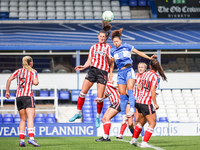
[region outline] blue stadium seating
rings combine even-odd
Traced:
[[[85,99],[84,105],[92,105],[92,101],[86,100]]]
[[[0,114],[0,118],[3,118],[2,114]]]
[[[14,123],[19,124],[21,120],[21,119],[17,117],[18,118],[14,118]]]
[[[120,6],[129,6],[129,0],[120,0]]]
[[[13,118],[13,114],[4,114],[4,118]]]
[[[147,5],[147,1],[145,0],[139,0],[138,2],[138,6],[146,6]]]
[[[135,7],[136,5],[137,7],[137,0],[129,0],[129,6]]]
[[[0,124],[3,123],[3,118],[0,118]]]
[[[41,89],[40,92],[39,96],[42,97],[48,97],[49,96],[49,92],[48,89]]]
[[[50,92],[50,97],[54,97],[54,89],[51,89]],[[59,91],[57,89],[57,96],[59,99]]]
[[[83,118],[83,122],[86,123],[93,123],[93,118],[88,118],[90,117],[86,118]]]
[[[45,118],[45,114],[39,113],[41,114],[36,114],[36,118]]]
[[[48,114],[47,113],[46,118],[55,118],[55,114]]]
[[[6,117],[4,117],[3,122],[6,124],[12,124],[13,122],[13,118],[9,117],[4,118]]]
[[[70,96],[69,95],[69,90],[67,89],[61,89],[60,92],[60,98],[58,99],[62,99],[69,100]]]
[[[86,113],[93,113],[93,110],[88,109],[84,109],[82,110],[83,114]]]
[[[45,121],[47,123],[55,123],[56,121],[56,119],[54,118],[46,118]]]
[[[36,123],[45,123],[45,118],[40,117],[36,117],[34,121]]]
[[[72,90],[71,93],[71,100],[73,101],[77,101],[80,93],[80,90]]]
[[[93,113],[84,113],[83,116],[83,118],[89,118],[87,117],[92,118],[93,118]]]
[[[83,109],[93,110],[91,109],[93,108],[92,105],[88,105],[84,104],[82,108]]]
[[[20,118],[20,115],[19,114],[15,114],[15,118]]]
[[[168,118],[166,117],[159,117],[159,122],[168,122]]]

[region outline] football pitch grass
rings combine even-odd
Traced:
[[[134,150],[138,150],[143,148],[133,146],[128,143],[129,140],[130,142],[131,137],[124,137],[123,140],[117,140],[115,137],[111,137],[111,142],[96,142],[97,137],[37,137],[35,138],[41,147],[34,147],[32,146],[33,145],[27,144],[28,138],[25,139],[27,147],[20,147],[19,144],[19,138],[15,137],[9,137],[5,138],[1,137],[0,140],[0,150],[12,150],[25,149],[30,150],[34,149],[49,150]],[[159,137],[157,136],[153,136],[148,143],[154,147],[155,148],[147,148],[145,149],[170,150],[200,150],[200,136],[163,136]],[[141,137],[139,137],[139,144],[141,141]]]

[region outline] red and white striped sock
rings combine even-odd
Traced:
[[[110,138],[109,137],[109,133],[111,126],[111,122],[110,121],[106,121],[103,125],[104,131],[104,137],[103,135],[104,139]]]
[[[125,130],[127,126],[127,123],[121,125],[120,134],[123,135]]]
[[[28,131],[29,139],[34,140],[34,128],[28,128]]]
[[[148,142],[153,132],[153,128],[147,127],[147,128],[144,135],[143,142]]]
[[[138,124],[137,124],[135,128],[133,133],[134,133],[132,137],[137,139],[139,136],[142,130],[142,126]]]
[[[25,131],[19,131],[19,133],[20,141],[25,142],[25,139],[24,141],[25,137]]]
[[[77,107],[78,114],[80,114],[81,111],[85,100],[85,95],[87,94],[81,93],[80,94],[78,98]]]

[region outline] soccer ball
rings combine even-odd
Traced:
[[[104,21],[111,22],[114,18],[114,16],[112,12],[110,11],[105,11],[102,15],[102,17]]]

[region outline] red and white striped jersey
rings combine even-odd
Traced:
[[[109,70],[109,65],[107,59],[108,58],[104,55],[106,54],[110,57],[111,57],[110,54],[110,50],[111,46],[109,44],[105,43],[106,44],[96,43],[98,44],[93,44],[95,45],[91,46],[89,53],[89,57],[92,57],[91,67],[92,66],[97,68],[108,72]]]
[[[16,97],[25,96],[33,96],[32,87],[34,77],[35,78],[37,78],[37,76],[35,72],[33,71],[28,71],[28,70],[24,68],[21,68],[17,70],[11,75],[16,78],[17,78],[17,88]]]
[[[152,104],[151,89],[151,88],[153,85],[157,87],[160,80],[159,76],[154,72],[152,71],[147,71],[149,72],[145,72],[142,76],[140,82],[137,84],[141,84],[141,90],[137,100],[135,101],[138,103],[145,104],[149,105]]]
[[[108,81],[106,85],[106,89],[104,93],[106,97],[107,96],[108,97],[110,102],[112,103],[110,104],[120,103],[120,95],[117,89],[117,87],[116,89],[110,81]]]
[[[134,93],[135,99],[137,99],[139,95],[139,90],[137,88],[137,84],[140,82],[142,75],[141,75],[138,73],[136,73],[136,79],[134,89]]]

